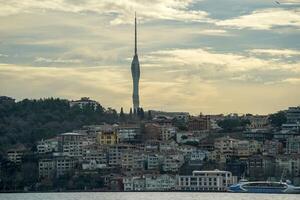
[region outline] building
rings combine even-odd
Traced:
[[[150,153],[146,155],[146,169],[149,170],[158,170],[156,171],[160,170],[162,164],[163,158],[163,156],[159,154],[151,153]]]
[[[122,169],[130,171],[135,170],[143,170],[145,167],[145,156],[143,155],[143,151],[137,150],[127,150],[122,153],[121,163]]]
[[[258,179],[263,180],[269,177],[274,176],[275,170],[275,162],[274,157],[270,156],[257,155],[253,155],[248,158],[247,167],[247,172],[249,176]]]
[[[18,146],[17,146],[8,150],[6,153],[7,153],[7,157],[9,161],[13,162],[18,165],[22,163],[22,159],[24,154],[25,154],[27,150],[24,145],[20,145]]]
[[[295,176],[299,176],[300,174],[300,156],[299,154],[296,154],[292,155],[283,155],[276,157],[276,166],[277,166],[279,171],[282,173],[286,170],[288,174],[289,175],[293,177]]]
[[[145,178],[141,177],[126,177],[124,178],[123,179],[123,183],[124,187],[123,190],[126,191],[145,191]]]
[[[141,139],[141,129],[139,125],[135,124],[128,124],[126,125],[120,125],[117,129],[117,135],[119,139],[120,142],[128,142],[132,143],[139,142]]]
[[[290,124],[295,124],[300,123],[300,106],[296,107],[289,107],[287,111],[286,110],[287,123]]]
[[[269,124],[269,120],[267,115],[251,115],[247,116],[247,115],[243,118],[249,120],[251,124],[247,125],[247,128],[252,129],[261,129],[267,127]]]
[[[106,165],[107,167],[108,163],[108,155],[107,150],[104,146],[94,145],[90,145],[83,147],[82,158],[82,160],[88,163],[89,163],[92,161],[96,161],[97,164],[101,164],[102,166]]]
[[[289,107],[287,111],[286,110],[286,114],[287,122],[284,124],[282,124],[282,129],[285,130],[290,130],[295,132],[299,134],[300,132],[300,106],[296,107]]]
[[[280,141],[276,140],[266,140],[263,145],[263,155],[276,156],[283,153],[283,145]]]
[[[236,154],[236,150],[239,140],[234,139],[229,137],[224,137],[216,139],[214,145],[214,149],[218,151],[224,158],[225,159],[227,159]],[[223,161],[226,162],[226,160]]]
[[[74,172],[77,162],[78,164],[78,159],[74,158],[76,157],[66,156],[57,156],[56,158],[55,156],[56,172],[56,177],[59,177],[63,175],[69,174]]]
[[[37,152],[40,154],[55,152],[59,151],[58,150],[58,138],[54,138],[52,139],[42,140],[38,142],[37,147]]]
[[[134,56],[131,65],[131,70],[133,82],[133,108],[136,112],[138,110],[140,106],[139,97],[139,88],[140,70],[140,66],[137,51],[137,29],[136,16],[135,19],[135,41]]]
[[[287,139],[286,148],[286,154],[300,154],[300,136],[295,136],[297,137],[290,137]]]
[[[171,175],[163,174],[165,175],[146,175],[138,177],[127,177],[123,178],[124,191],[170,191],[175,190],[176,186],[176,177]]]
[[[210,120],[209,116],[199,115],[201,116],[195,117],[191,117],[188,122],[187,125],[189,131],[209,131],[211,127],[210,126]]]
[[[59,177],[66,174],[73,173],[78,162],[78,158],[77,160],[75,157],[60,155],[62,154],[55,154],[54,157],[49,158],[45,159],[40,159],[39,162],[39,177],[42,178],[50,178],[54,176]]]
[[[39,162],[38,167],[39,165],[39,178],[51,178],[55,176],[56,170],[56,164],[54,159],[40,159]]]
[[[256,154],[262,151],[262,142],[261,142],[254,140],[238,140],[236,145],[236,149],[235,152],[237,156],[242,157],[247,157],[251,155]]]
[[[161,126],[159,124],[155,123],[145,123],[144,128],[144,132],[143,139],[144,141],[151,140],[158,140],[160,139],[161,131]]]
[[[70,103],[70,107],[78,106],[78,107],[82,109],[88,106],[94,107],[93,108],[95,111],[99,105],[100,106],[101,105],[97,102],[93,100],[92,100],[88,97],[83,97],[79,100],[71,101]]]
[[[192,175],[186,175],[182,176],[182,175],[178,176],[178,181],[177,190],[188,191],[226,191],[228,187],[232,184],[235,184],[237,181],[237,177],[233,176],[231,172],[227,171],[213,170],[215,171],[193,171]]]
[[[124,144],[117,144],[115,145],[110,145],[108,148],[108,162],[110,166],[121,166],[122,162],[122,153],[128,150],[134,149],[134,147],[130,145]]]
[[[117,133],[113,131],[101,131],[100,133],[99,131],[96,138],[98,143],[102,145],[113,145],[118,143],[119,141]]]
[[[161,129],[161,133],[160,137],[162,141],[167,141],[175,137],[176,135],[176,127],[170,126],[162,126]]]
[[[176,152],[172,153],[167,153],[163,154],[162,170],[165,172],[178,172],[180,168],[184,163],[185,162],[184,157],[181,153],[177,153]]]
[[[70,132],[71,133],[64,133],[59,136],[59,151],[62,152],[66,155],[73,156],[82,156],[83,147],[89,144],[85,141],[85,134],[78,133],[74,133]]]

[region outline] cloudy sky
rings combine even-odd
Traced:
[[[133,53],[134,10],[138,12],[138,48],[141,67],[140,94],[141,105],[146,109],[177,111],[188,111],[194,114],[201,113],[249,113],[266,114],[300,104],[300,0],[278,0],[279,4],[272,0],[99,0],[0,0],[0,95],[7,95],[17,99],[30,98],[56,97],[72,99],[88,96],[98,101],[106,107],[112,107],[118,110],[123,107],[128,111],[131,105],[132,85],[130,66]]]

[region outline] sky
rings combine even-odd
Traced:
[[[151,109],[169,111],[186,111],[194,114],[241,113],[268,114],[294,106],[300,105],[300,0],[212,0],[36,0],[0,0],[0,95],[10,96],[16,99],[56,97],[76,100],[84,96],[97,100],[104,106],[119,110],[122,106],[127,113],[132,104],[132,81],[130,67],[134,49],[134,12],[137,11],[138,29],[138,52],[141,70],[140,89],[140,104],[146,110]]]

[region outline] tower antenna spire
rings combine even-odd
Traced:
[[[136,15],[136,11],[135,14],[135,53],[134,51],[135,55],[137,55],[137,24]]]

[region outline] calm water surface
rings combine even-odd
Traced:
[[[189,192],[183,193],[178,192],[166,193],[153,192],[139,193],[112,193],[108,192],[102,193],[95,193],[91,192],[83,193],[77,192],[79,193],[22,193],[0,194],[0,200],[161,200],[223,200],[300,200],[300,195],[284,194],[253,194],[219,193],[193,193]]]

